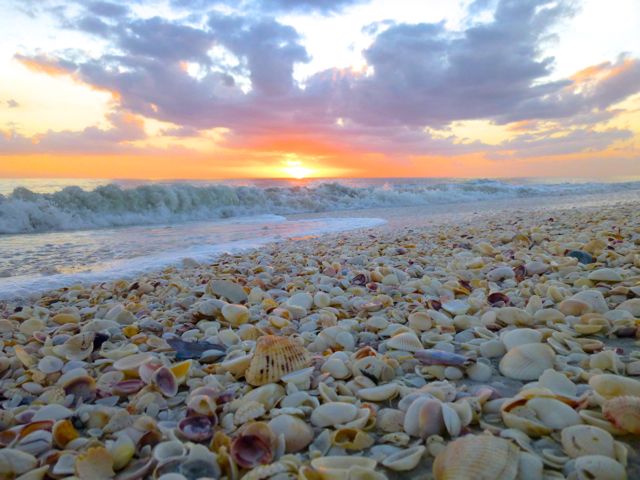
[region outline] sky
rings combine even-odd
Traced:
[[[188,179],[279,177],[640,177],[640,1],[631,0],[3,0],[0,7],[0,177],[42,177]]]

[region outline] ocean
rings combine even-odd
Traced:
[[[48,289],[84,282],[94,282],[131,277],[141,272],[180,264],[185,257],[207,262],[224,252],[238,252],[271,242],[387,225],[393,228],[415,225],[422,226],[502,208],[524,208],[596,205],[640,198],[640,181],[545,179],[358,179],[178,181],[171,182],[59,179],[0,179],[0,299],[28,296]]]

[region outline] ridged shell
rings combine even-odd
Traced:
[[[518,462],[519,450],[516,445],[505,439],[484,435],[467,435],[450,443],[437,455],[433,465],[433,474],[436,480],[466,480],[470,479],[485,480],[514,480],[518,472]]]
[[[385,344],[392,349],[413,352],[423,349],[423,346],[418,337],[414,333],[410,332],[404,332],[396,335],[389,339]]]
[[[602,410],[603,416],[617,427],[629,433],[636,434],[640,434],[640,397],[632,396],[621,396],[606,401],[603,406]]]
[[[515,347],[508,351],[506,355],[501,360],[499,366],[500,372],[507,377],[513,379],[527,381],[537,380],[543,372],[547,369],[553,368],[555,354],[551,348],[547,345],[539,343],[531,343]]]
[[[561,435],[561,442],[564,450],[567,455],[572,458],[576,458],[581,456],[599,454],[608,456],[613,458],[615,454],[614,447],[614,438],[610,433],[598,427],[587,425],[575,425],[563,429]]]
[[[250,385],[257,386],[278,382],[284,376],[290,373],[307,367],[310,361],[310,354],[304,347],[291,338],[268,335],[259,338],[256,345],[254,355],[245,374],[245,378]]]

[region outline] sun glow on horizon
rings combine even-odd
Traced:
[[[301,161],[297,160],[287,160],[285,166],[283,170],[287,177],[293,178],[299,180],[306,178],[312,175],[314,172],[313,170],[304,166]]]

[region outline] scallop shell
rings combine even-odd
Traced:
[[[416,352],[424,348],[419,338],[412,332],[402,332],[391,337],[386,343],[388,347],[393,349],[411,352]]]
[[[245,374],[245,378],[250,385],[259,386],[277,382],[284,376],[290,373],[307,367],[310,361],[310,354],[305,348],[294,340],[288,337],[281,337],[269,335],[258,338],[254,354],[248,369]]]
[[[632,396],[621,396],[607,400],[602,407],[603,416],[617,427],[629,433],[636,434],[640,434],[640,397]]]
[[[613,436],[608,432],[598,427],[587,425],[575,425],[563,429],[561,433],[561,441],[564,452],[572,458],[588,455],[602,454],[613,458],[615,457],[614,442]]]
[[[450,443],[436,456],[433,466],[433,474],[436,480],[498,479],[503,480],[515,480],[518,472],[519,450],[516,445],[507,440],[487,435],[467,435]]]
[[[526,381],[537,380],[542,373],[547,369],[553,368],[555,356],[554,351],[547,345],[539,343],[531,343],[518,346],[508,351],[506,355],[502,358],[499,364],[500,372],[507,377],[513,379]]]

